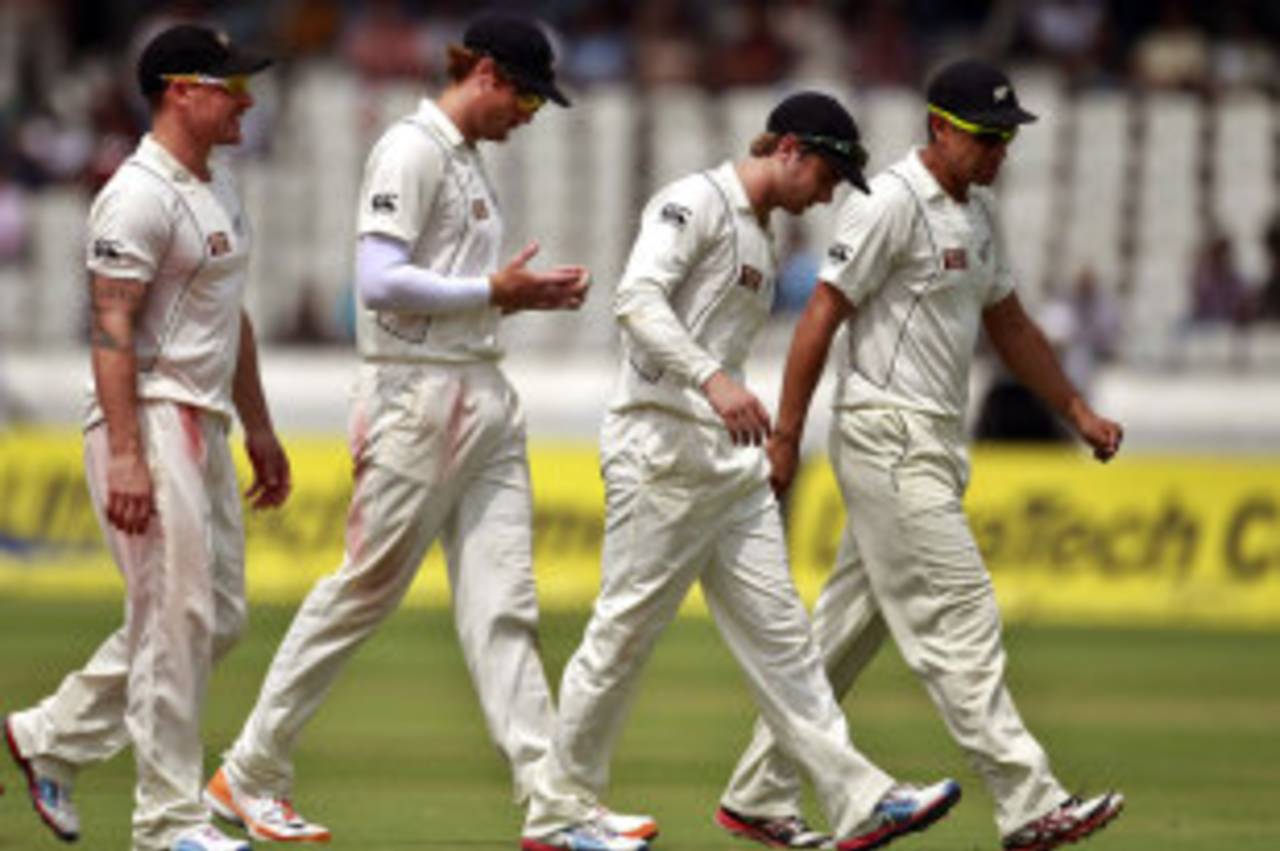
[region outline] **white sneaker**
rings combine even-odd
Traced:
[[[1073,795],[1050,812],[1028,823],[1003,839],[1002,844],[1005,851],[1049,851],[1064,844],[1077,842],[1104,827],[1123,811],[1125,800],[1123,795],[1113,791],[1087,800]]]
[[[832,837],[814,829],[798,814],[781,817],[761,817],[749,816],[722,805],[716,811],[714,819],[717,824],[733,835],[758,842],[771,848],[816,849],[835,849]]]
[[[549,836],[537,838],[523,837],[520,846],[523,851],[647,851],[650,847],[646,840],[618,835],[597,822],[585,822],[558,831]]]
[[[877,803],[870,817],[853,836],[845,837],[836,842],[837,851],[865,851],[883,847],[904,834],[923,830],[944,816],[960,798],[961,790],[955,780],[947,779],[923,788],[907,785],[896,785]]]
[[[202,824],[188,830],[179,835],[171,847],[171,851],[251,851],[251,845],[245,841],[227,836],[209,824]]]
[[[654,839],[659,833],[658,825],[655,819],[649,815],[616,813],[601,805],[594,807],[593,818],[604,828],[620,836],[641,839],[648,841]]]
[[[55,779],[52,774],[44,770],[39,759],[27,759],[21,754],[12,731],[10,720],[7,716],[4,723],[5,737],[11,756],[26,778],[28,791],[33,807],[41,819],[58,838],[65,842],[74,842],[80,837],[80,820],[72,798],[72,786],[70,782]]]
[[[245,828],[253,839],[282,842],[308,842],[323,843],[331,840],[331,832],[322,825],[310,823],[294,810],[289,799],[250,795],[234,786],[224,768],[219,768],[205,788],[203,798],[210,810],[220,818]]]

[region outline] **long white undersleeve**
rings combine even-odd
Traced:
[[[697,343],[675,314],[663,289],[655,282],[643,278],[629,281],[617,297],[615,313],[621,329],[647,358],[665,371],[675,374],[696,387],[701,387],[722,365]]]
[[[403,241],[380,234],[363,234],[357,244],[356,287],[363,304],[372,309],[442,314],[458,312],[486,306],[490,303],[490,285],[487,277],[449,277],[410,263],[410,247]]]

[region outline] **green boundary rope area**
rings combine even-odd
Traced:
[[[990,567],[1005,618],[1011,622],[1226,626],[1280,630],[1280,457],[1240,458],[1129,455],[1103,467],[1076,451],[980,448],[973,454],[973,477],[967,502],[976,537]],[[19,430],[0,435],[0,594],[72,597],[119,595],[120,582],[104,548],[83,481],[79,434],[68,430]],[[342,440],[330,437],[287,438],[296,489],[285,509],[247,517],[249,593],[257,601],[291,602],[340,562],[351,465]],[[530,446],[535,503],[535,554],[540,596],[549,609],[574,609],[589,605],[597,589],[603,498],[594,445],[546,442]],[[833,561],[845,514],[828,464],[819,456],[808,461],[786,506],[794,573],[803,595],[812,602]],[[443,605],[448,594],[438,548],[430,554],[409,598],[414,604]],[[696,593],[685,608],[692,613],[704,611]],[[237,446],[243,480],[249,470]]]

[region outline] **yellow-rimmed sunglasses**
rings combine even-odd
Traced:
[[[962,119],[941,108],[930,104],[927,108],[930,113],[937,115],[959,129],[972,136],[981,143],[988,146],[1011,143],[1017,135],[1018,127],[1000,128],[988,127]]]
[[[219,88],[231,95],[243,95],[249,92],[249,77],[245,75],[237,75],[225,78],[199,74],[168,74],[161,77],[167,82],[174,82],[203,85]]]
[[[547,98],[541,94],[522,87],[516,82],[516,76],[495,59],[500,77],[515,90],[515,101],[518,108],[523,112],[529,115],[533,115],[545,105]]]
[[[515,97],[518,108],[529,115],[535,113],[545,105],[547,98],[539,93],[528,91],[522,91],[517,89]]]

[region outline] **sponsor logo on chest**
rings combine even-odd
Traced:
[[[942,261],[944,270],[965,270],[969,268],[968,253],[964,247],[945,248],[942,253]]]
[[[471,207],[473,218],[477,220],[485,220],[489,218],[490,212],[487,204],[484,198],[473,198]]]
[[[763,274],[755,268],[749,265],[744,264],[741,270],[737,284],[757,294],[760,290],[764,280]]]
[[[209,234],[206,241],[209,254],[213,257],[218,257],[230,253],[231,249],[231,242],[228,234],[224,231],[217,231]]]

